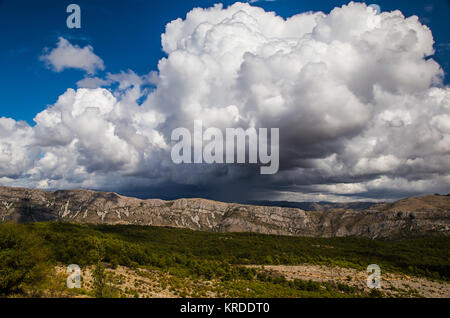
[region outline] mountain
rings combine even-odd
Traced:
[[[0,222],[9,221],[24,222],[57,221],[96,224],[129,224],[174,227],[213,232],[253,232],[267,234],[316,237],[331,237],[354,236],[389,239],[429,235],[450,235],[450,196],[433,195],[406,199],[391,203],[374,205],[362,210],[342,208],[317,211],[306,211],[296,208],[248,205],[213,201],[202,199],[181,199],[170,201],[154,199],[144,200],[122,196],[116,193],[81,190],[47,191],[22,188],[0,187]]]
[[[340,203],[324,201],[318,202],[303,202],[281,201],[249,201],[245,204],[265,206],[272,206],[292,208],[296,208],[301,209],[307,211],[322,211],[332,209],[339,209],[337,208],[356,210],[363,210],[371,207],[381,203],[371,202],[352,202]]]

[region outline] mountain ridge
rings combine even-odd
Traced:
[[[112,192],[103,192],[81,189],[48,191],[24,188],[0,187],[0,222],[13,221],[21,223],[47,221],[59,221],[86,224],[130,224],[173,227],[212,232],[253,232],[258,233],[296,236],[325,237],[359,236],[374,239],[393,239],[429,235],[450,235],[450,196],[431,195],[417,198],[409,198],[390,203],[377,204],[362,210],[342,208],[314,211],[306,211],[301,209],[271,206],[262,206],[234,203],[227,203],[200,198],[180,199],[168,201],[157,199],[144,200],[125,196]]]
[[[348,209],[357,210],[361,210],[369,208],[375,205],[386,203],[386,202],[355,201],[347,202],[338,202],[324,201],[312,202],[306,201],[302,202],[286,201],[263,201],[253,200],[251,201],[244,202],[244,204],[264,206],[271,206],[291,208],[298,208],[307,211],[321,211],[329,209],[341,208]]]

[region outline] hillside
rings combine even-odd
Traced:
[[[20,188],[0,187],[0,221],[15,221],[20,223],[50,221],[60,221],[84,224],[126,224],[162,226],[214,232],[252,232],[266,234],[314,237],[333,237],[354,236],[389,239],[430,235],[448,235],[450,231],[450,196],[441,196],[435,195],[401,200],[397,202],[375,205],[363,210],[355,210],[342,208],[319,211],[306,211],[296,208],[288,208],[225,203],[201,199],[182,199],[171,201],[165,201],[156,199],[144,200],[122,196],[118,194],[85,190],[48,191]]]
[[[301,297],[450,297],[449,249],[450,237],[435,237],[388,241],[373,240],[352,237],[338,238],[314,238],[266,235],[250,233],[217,233],[147,226],[123,225],[84,225],[55,222],[47,222],[20,224],[5,222],[0,225],[0,297],[214,297],[242,297],[246,298]],[[366,285],[367,265],[376,263],[382,268],[382,289],[370,290]],[[68,274],[66,269],[69,264],[78,264],[82,272],[82,285],[80,289],[68,289],[65,284]]]

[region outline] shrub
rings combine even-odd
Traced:
[[[7,295],[18,293],[25,293],[36,297],[40,287],[45,281],[49,273],[50,269],[48,261],[49,257],[49,253],[48,249],[44,247],[43,240],[35,234],[22,226],[11,223],[4,223],[0,225],[0,294]]]
[[[93,281],[94,291],[94,296],[97,298],[113,298],[118,297],[118,289],[113,286],[112,279],[112,274],[106,272],[105,266],[102,262],[98,262],[95,267],[93,273],[94,283]]]

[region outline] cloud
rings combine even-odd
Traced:
[[[443,70],[430,56],[434,53],[432,32],[414,16],[406,18],[400,11],[376,13],[364,4],[351,2],[328,13],[306,12],[286,19],[245,3],[237,3],[226,8],[220,5],[205,9],[195,8],[184,18],[169,22],[161,39],[166,56],[159,61],[157,72],[139,75],[130,70],[101,78],[89,76],[77,83],[80,88],[67,90],[54,104],[36,115],[34,128],[8,118],[0,120],[1,177],[4,183],[52,188],[81,187],[170,196],[194,195],[233,200],[261,199],[322,200],[386,199],[432,192],[447,192],[450,184],[450,88],[443,85]],[[194,120],[201,119],[205,126],[224,128],[230,127],[280,128],[280,172],[273,176],[260,176],[258,167],[247,165],[174,165],[170,158],[170,134],[175,127],[192,128]]]
[[[32,129],[26,122],[18,121],[8,118],[0,117],[0,174],[2,177],[17,178],[23,178],[23,173],[29,169],[33,165],[34,159],[36,159],[37,152],[29,147],[33,141],[34,133]]]
[[[275,2],[278,0],[249,0],[246,2],[250,3],[265,2]]]
[[[86,46],[82,48],[76,45],[72,45],[69,41],[62,37],[59,37],[56,48],[50,49],[46,48],[43,55],[39,59],[43,61],[56,72],[60,72],[66,69],[71,68],[83,70],[90,74],[94,74],[99,70],[104,70],[104,64],[102,59],[95,55],[92,46]]]

